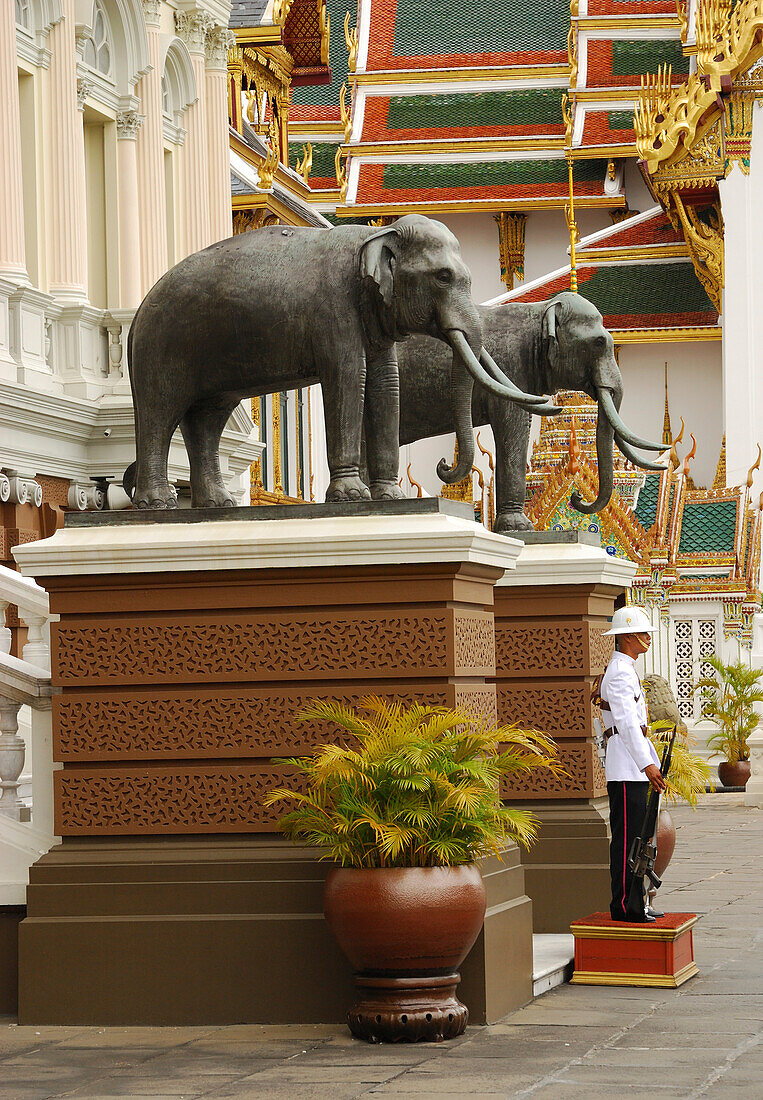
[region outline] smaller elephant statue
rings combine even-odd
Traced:
[[[585,502],[575,493],[570,503],[584,514],[598,512],[610,501],[613,485],[613,442],[630,461],[645,469],[659,470],[663,467],[643,460],[632,448],[662,451],[665,446],[640,439],[629,430],[618,414],[624,389],[611,337],[597,308],[580,294],[564,292],[549,300],[533,304],[511,303],[480,307],[484,347],[497,365],[499,377],[507,376],[518,388],[552,394],[562,389],[582,390],[598,403],[596,442],[600,485],[595,501]],[[533,528],[524,511],[526,495],[526,468],[531,412],[548,414],[548,407],[519,404],[478,383],[473,392],[471,416],[474,426],[491,425],[496,446],[496,531],[503,533]],[[450,391],[451,370],[447,348],[419,335],[403,342],[398,349],[401,394],[400,445],[454,431],[453,402]]]
[[[494,393],[533,408],[545,400],[522,392],[503,376],[482,347],[481,319],[472,298],[470,274],[461,257],[458,241],[444,225],[419,215],[409,215],[380,230],[355,224],[326,230],[277,226],[241,234],[185,258],[152,288],[137,311],[127,341],[136,430],[136,462],[127,469],[122,483],[138,508],[174,508],[177,503],[166,472],[172,434],[180,426],[189,456],[192,506],[207,507],[233,506],[219,471],[219,441],[228,418],[241,399],[321,383],[330,478],[327,501],[394,498],[402,495],[398,485],[399,385],[395,343],[413,333],[426,334],[442,342],[453,368],[447,370],[457,409],[453,416],[471,469],[473,446],[471,424],[463,421],[464,394],[477,378]],[[359,476],[361,433],[365,429],[370,492]]]

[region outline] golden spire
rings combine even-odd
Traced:
[[[722,441],[718,460],[715,475],[712,486],[713,489],[722,489],[726,487],[727,476],[726,465],[726,437],[724,433]]]
[[[665,361],[665,376],[664,380],[665,394],[665,401],[664,418],[662,442],[667,447],[671,446],[673,441],[672,436],[672,428],[670,419],[668,397],[668,363]]]
[[[578,291],[576,265],[576,245],[579,239],[579,233],[575,218],[574,203],[573,156],[572,144],[573,134],[573,123],[571,111],[566,93],[562,97],[562,111],[565,128],[565,155],[568,166],[568,180],[569,202],[565,207],[565,219],[570,237],[570,254],[571,258],[570,271],[570,290],[574,293]]]

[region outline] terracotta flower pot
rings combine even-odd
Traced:
[[[656,839],[657,854],[655,860],[654,872],[661,879],[674,853],[676,839],[676,829],[671,816],[667,809],[662,809],[659,814],[658,819]]]
[[[741,760],[734,764],[727,761],[721,762],[718,766],[718,773],[721,784],[726,787],[745,787],[750,777],[751,771],[750,761],[749,760]]]
[[[458,867],[371,869],[337,868],[328,873],[324,894],[324,913],[332,931],[354,969],[358,1000],[347,1015],[352,1034],[373,1042],[453,1038],[465,1030],[469,1011],[454,995],[460,976],[456,971],[477,938],[483,924],[486,904],[484,883],[476,865]]]

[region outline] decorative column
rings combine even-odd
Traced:
[[[3,105],[4,122],[0,130],[0,194],[4,197],[0,214],[0,273],[20,276],[25,281],[27,277],[25,254],[22,167],[21,163],[20,116],[17,70],[15,4],[2,4],[0,15],[0,101]]]
[[[48,115],[50,122],[47,139],[49,147],[47,201],[49,216],[48,282],[51,293],[74,304],[85,300],[87,293],[87,220],[85,162],[82,114],[86,89],[83,84],[79,105],[76,72],[75,30],[75,0],[62,0],[64,18],[51,29],[49,40],[51,55],[48,84],[49,90]]]
[[[206,36],[206,74],[205,81],[210,209],[210,229],[212,242],[232,236],[232,216],[230,178],[230,160],[228,130],[228,114],[227,63],[229,46],[235,42],[234,36],[226,28],[212,27]]]
[[[550,734],[558,743],[559,759],[568,774],[558,777],[541,768],[508,784],[503,789],[504,798],[533,811],[541,821],[538,842],[522,855],[527,893],[533,901],[533,928],[536,933],[566,933],[571,921],[595,909],[607,910],[609,898],[609,844],[606,781],[593,741],[593,716],[590,694],[593,680],[605,668],[613,650],[613,638],[604,636],[617,597],[629,588],[637,566],[624,559],[611,557],[598,545],[598,537],[581,531],[517,533],[527,542],[515,568],[498,581],[494,591],[498,719],[502,723],[518,722]]]
[[[182,150],[181,165],[182,191],[182,230],[181,253],[187,255],[204,248],[211,242],[207,133],[207,97],[205,93],[206,67],[206,37],[211,21],[206,12],[175,12],[177,34],[185,43],[191,55],[199,98],[186,112],[187,136]]]
[[[143,0],[148,46],[150,69],[142,78],[138,87],[144,122],[137,139],[140,251],[140,297],[142,298],[167,269],[167,248],[165,184],[163,143],[162,70],[160,51],[160,0]]]
[[[138,189],[137,138],[143,119],[134,109],[118,112],[116,120],[119,221],[119,263],[120,307],[125,308],[137,307],[141,302],[140,227]]]
[[[18,736],[18,713],[21,704],[5,698],[0,698],[0,813],[16,821],[20,820],[20,810],[22,803],[18,797],[19,777],[23,769],[25,754],[25,744],[22,738]]]

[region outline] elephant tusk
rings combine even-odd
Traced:
[[[617,434],[621,437],[623,441],[639,448],[660,452],[665,450],[665,445],[651,442],[642,439],[629,430],[620,417],[615,405],[611,391],[601,388],[598,392],[599,401],[607,419]]]
[[[528,409],[529,412],[535,415],[548,416],[552,417],[560,415],[564,411],[563,407],[557,406],[550,403],[548,403],[541,405],[535,405]]]
[[[538,398],[526,394],[512,383],[507,386],[494,379],[482,366],[469,345],[464,334],[460,330],[454,329],[446,332],[446,337],[456,353],[460,355],[470,373],[484,388],[497,396],[508,399],[521,406],[532,410],[539,401],[544,403],[545,398]]]
[[[479,358],[481,364],[495,380],[508,388],[519,389],[515,385],[501,370],[483,345]],[[539,405],[547,403],[546,397],[524,393],[524,391],[519,390],[526,404]]]
[[[667,467],[665,465],[651,462],[642,458],[623,440],[617,431],[615,434],[615,441],[618,448],[625,457],[633,463],[644,470],[660,472],[664,471]]]

